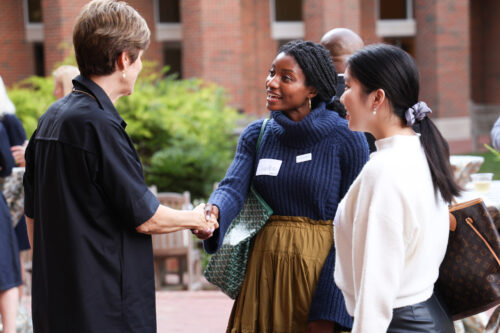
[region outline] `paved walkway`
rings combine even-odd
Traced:
[[[157,317],[158,333],[192,333],[196,332],[213,333],[225,333],[227,323],[234,301],[220,291],[158,291],[156,295]]]
[[[157,333],[193,333],[197,332],[212,333],[224,333],[231,310],[234,301],[220,291],[156,291],[156,297],[157,319]],[[30,297],[26,295],[23,299],[23,304],[29,313],[30,311]]]

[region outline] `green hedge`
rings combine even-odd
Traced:
[[[236,122],[240,116],[234,109],[227,106],[225,92],[221,87],[199,79],[175,80],[174,76],[164,76],[164,72],[155,72],[147,63],[136,84],[134,94],[121,98],[115,106],[128,125],[126,130],[135,144],[144,166],[146,183],[157,185],[159,191],[183,192],[187,190],[191,192],[193,198],[206,198],[212,190],[214,183],[222,178],[234,154],[237,138],[235,134]],[[18,116],[22,122],[29,137],[35,129],[38,119],[56,99],[52,96],[53,86],[52,78],[31,77],[16,85],[9,91],[9,95],[16,106]]]

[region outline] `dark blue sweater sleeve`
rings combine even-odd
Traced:
[[[6,130],[11,146],[23,145],[26,139],[26,134],[22,125],[19,119],[13,114],[5,114],[2,119],[2,122]]]
[[[256,152],[256,146],[263,120],[259,120],[252,123],[244,130],[240,137],[234,158],[223,179],[216,190],[211,195],[208,202],[216,205],[219,209],[219,227],[211,238],[204,241],[204,247],[207,253],[215,253],[221,245],[225,234],[231,222],[241,210],[247,195],[252,177]]]
[[[328,320],[334,322],[346,328],[352,327],[352,319],[347,313],[342,293],[336,285],[333,279],[333,275],[335,266],[335,246],[333,245],[325,262],[318,281],[311,306],[309,317],[309,321],[320,320]],[[368,159],[369,153],[368,145],[365,137],[362,133],[352,132],[347,129],[339,130],[337,141],[341,143],[340,165],[342,174],[340,190],[340,199],[344,196]],[[341,307],[345,311],[338,311]]]
[[[0,122],[0,166],[1,168],[0,173],[0,177],[5,177],[10,175],[15,164],[13,156],[10,150],[10,144],[7,132],[4,126]]]

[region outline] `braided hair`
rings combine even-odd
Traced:
[[[279,49],[278,54],[283,53],[292,56],[301,68],[306,78],[305,85],[314,87],[318,94],[311,100],[312,106],[315,107],[321,102],[325,102],[328,109],[338,112],[341,116],[345,116],[345,110],[340,102],[335,98],[332,103],[332,98],[336,95],[337,73],[333,62],[327,49],[319,44],[309,41],[296,40],[286,43]]]

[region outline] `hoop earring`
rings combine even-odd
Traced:
[[[312,105],[311,98],[309,98],[309,107],[311,111],[312,109]]]
[[[372,112],[374,116],[376,115],[376,111],[377,111],[376,107],[374,107],[373,112]]]
[[[122,71],[122,76],[125,80],[126,76],[125,71]]]

